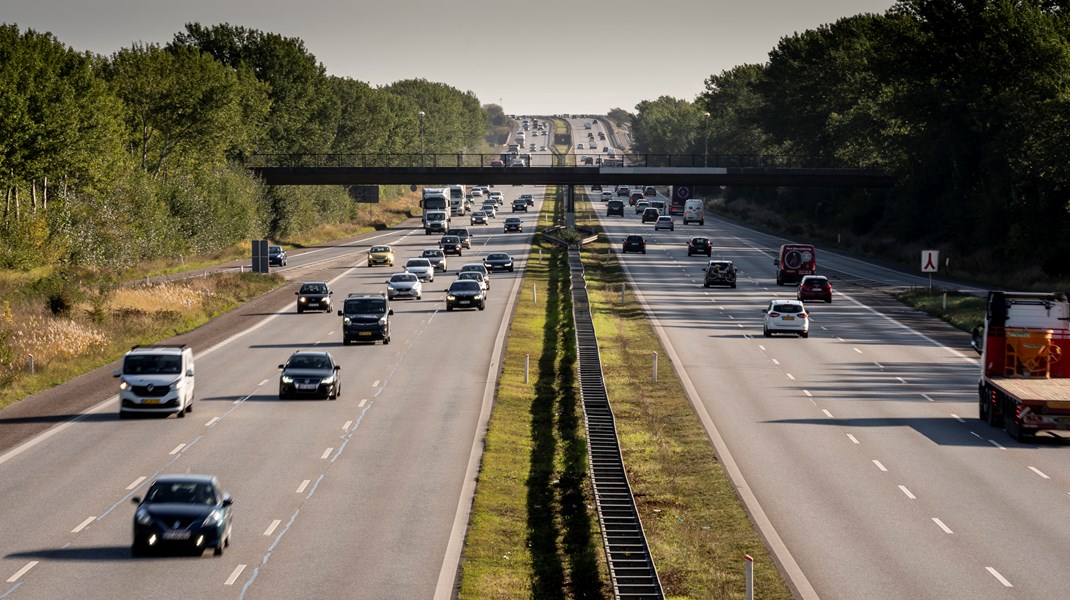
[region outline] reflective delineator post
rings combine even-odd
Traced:
[[[745,600],[753,600],[753,558],[749,555],[745,555]]]
[[[35,360],[33,355],[32,354],[28,354],[28,363],[29,371],[31,375],[35,373]]]
[[[626,289],[625,284],[621,283],[621,303],[623,304],[625,301],[625,291]]]
[[[532,283],[532,290],[533,304],[537,303],[537,293],[536,284]]]
[[[524,383],[528,383],[529,379],[529,368],[530,354],[525,354],[524,371]]]
[[[658,357],[658,353],[654,351],[653,356],[653,382],[657,384],[657,377]]]

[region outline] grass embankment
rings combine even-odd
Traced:
[[[767,600],[792,597],[746,513],[653,330],[643,310],[629,291],[622,306],[619,287],[627,282],[620,264],[604,239],[583,248],[583,259],[608,394],[615,414],[625,466],[667,598],[744,598],[744,554],[753,556],[756,596]],[[601,230],[589,203],[578,203],[577,224]],[[651,355],[659,352],[658,383],[651,382]]]
[[[576,388],[576,354],[566,252],[536,236],[521,285],[522,292],[512,319],[502,373],[489,426],[463,555],[460,599],[498,599],[609,598],[608,574],[587,474],[586,442],[579,392]],[[561,204],[561,189],[548,188],[544,214]],[[529,383],[524,382],[525,356],[530,357]],[[538,289],[537,302],[532,302],[531,285]]]
[[[927,290],[913,290],[908,292],[897,294],[897,299],[906,304],[940,319],[966,332],[970,332],[977,326],[983,324],[986,310],[986,297],[954,293],[947,293],[946,309],[944,303],[944,297],[942,293],[931,293]]]

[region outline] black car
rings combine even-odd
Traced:
[[[133,497],[132,502],[138,507],[134,515],[132,552],[133,556],[142,556],[153,550],[168,548],[180,548],[203,552],[207,548],[213,548],[216,556],[222,555],[225,547],[230,545],[232,526],[232,500],[229,494],[225,493],[214,475],[162,475],[151,483],[144,499]]]
[[[591,191],[596,191],[601,192],[602,188],[601,184],[594,184],[592,185],[591,186]]]
[[[478,308],[480,311],[485,309],[486,296],[482,286],[479,281],[468,279],[457,279],[450,286],[447,291],[446,302],[446,310],[451,311],[455,308]]]
[[[622,251],[623,253],[634,252],[646,253],[646,242],[642,235],[632,235],[628,235],[624,241]]]
[[[527,213],[527,208],[528,206],[525,200],[518,198],[512,202],[512,212],[522,211]]]
[[[736,289],[736,270],[732,261],[728,260],[711,260],[704,269],[705,273],[703,286],[706,288],[716,285],[725,285]]]
[[[482,262],[488,271],[501,270],[514,271],[514,265],[513,260],[509,254],[502,252],[496,252],[488,254]]]
[[[616,215],[623,217],[624,215],[624,205],[623,201],[617,200],[610,200],[607,204],[607,216],[611,216]]]
[[[439,247],[444,254],[453,254],[461,256],[462,254],[463,245],[459,236],[455,235],[447,235],[440,238]]]
[[[373,342],[381,339],[384,345],[390,343],[390,317],[393,313],[387,297],[381,294],[351,294],[346,298],[342,309],[338,311],[338,315],[343,317],[343,344],[347,345],[353,342]]]
[[[330,353],[321,351],[298,351],[293,353],[286,363],[278,366],[281,371],[279,387],[279,398],[316,397],[335,400],[340,393],[340,366],[336,364]]]
[[[300,290],[294,293],[298,296],[297,305],[297,312],[302,313],[307,310],[317,310],[325,312],[331,312],[331,297],[334,293],[329,288],[328,284],[324,282],[307,282],[302,284]]]
[[[643,211],[642,217],[642,223],[653,222],[657,222],[658,218],[661,216],[660,211],[656,208],[648,208]]]
[[[705,237],[692,237],[688,243],[688,256],[692,256],[694,254],[705,254],[708,256],[712,256],[712,243],[710,239]]]
[[[518,217],[507,217],[504,222],[504,232],[511,232],[509,231],[521,232],[523,231],[522,220]]]
[[[287,257],[286,253],[282,247],[278,245],[270,245],[268,253],[268,262],[269,266],[285,266]]]

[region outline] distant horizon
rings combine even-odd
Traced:
[[[371,7],[337,0],[307,0],[297,5],[278,1],[192,0],[178,4],[159,0],[93,0],[8,0],[4,6],[4,23],[53,34],[62,44],[106,57],[137,42],[167,44],[191,22],[209,26],[226,23],[300,39],[330,75],[355,79],[377,87],[408,79],[425,79],[474,93],[482,104],[497,104],[512,115],[604,114],[616,107],[632,113],[639,102],[665,96],[691,101],[704,91],[704,79],[743,64],[762,63],[781,38],[863,12],[883,13],[894,4],[893,0],[815,0],[809,3],[769,0],[746,3],[688,0],[665,0],[655,12],[636,0],[621,0],[608,17],[602,5],[574,5],[564,0],[548,0],[535,13],[483,0],[466,0],[463,5],[444,5],[432,0],[401,0]]]

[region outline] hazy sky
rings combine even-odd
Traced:
[[[636,103],[664,95],[690,100],[703,90],[705,77],[744,63],[763,62],[780,38],[862,12],[884,13],[894,0],[617,0],[602,2],[583,0],[543,0],[529,3],[480,0],[139,0],[0,0],[0,21],[51,33],[68,46],[107,55],[134,42],[166,43],[190,21],[210,25],[224,22],[300,38],[330,74],[383,85],[402,79],[423,78],[475,93],[482,103],[500,103],[509,114],[603,113],[616,106],[633,112]]]

